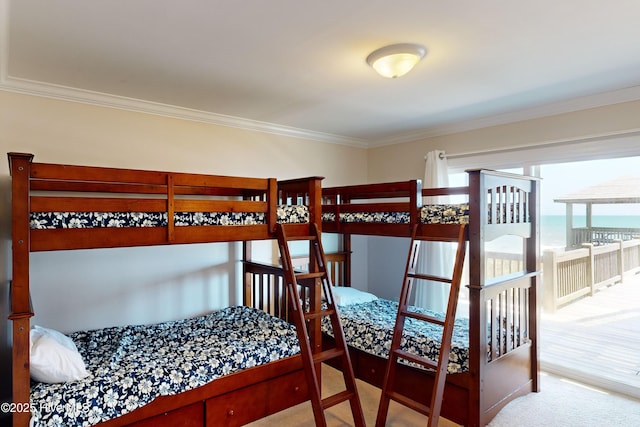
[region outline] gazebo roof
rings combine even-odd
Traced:
[[[626,176],[585,188],[573,193],[554,199],[555,202],[566,203],[582,203],[603,204],[626,203],[640,203],[640,176]]]

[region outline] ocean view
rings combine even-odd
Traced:
[[[564,247],[565,243],[566,223],[566,219],[564,215],[541,215],[541,247],[545,248],[552,247]],[[637,228],[640,228],[640,215],[593,215],[593,227]],[[586,226],[586,216],[574,216],[574,227],[582,227]]]
[[[541,215],[540,229],[541,239],[540,245],[542,250],[553,248],[565,248],[566,220],[564,215]],[[640,215],[593,215],[593,226],[600,227],[633,228],[640,228]],[[488,244],[487,250],[491,251],[515,253],[519,253],[522,244],[521,239],[513,236],[506,236]],[[582,227],[586,225],[586,216],[574,216],[574,227]]]

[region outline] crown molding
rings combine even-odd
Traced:
[[[414,142],[434,137],[549,116],[632,101],[640,100],[640,85],[627,88],[521,110],[442,125],[437,125],[419,131],[399,134],[386,138],[365,140],[253,120],[131,98],[6,76],[6,69],[3,65],[0,69],[0,90],[98,106],[204,123],[315,141],[361,148],[370,148]],[[5,57],[6,49],[0,49]]]
[[[342,136],[264,122],[171,105],[91,91],[10,77],[0,79],[0,90],[98,106],[156,115],[242,129],[322,142],[365,148],[369,147],[367,142],[360,139],[344,137]]]
[[[149,114],[241,129],[315,141],[363,148],[367,148],[368,144],[365,140],[286,126],[204,111],[114,95],[25,79],[11,77],[8,70],[9,56],[9,0],[0,0],[0,90],[17,93],[86,104]]]
[[[382,146],[413,142],[439,136],[463,132],[527,120],[537,119],[550,116],[627,102],[640,100],[640,86],[634,86],[626,88],[548,104],[532,108],[456,122],[448,124],[433,126],[423,130],[395,135],[389,138],[376,140],[369,142],[368,146],[372,148]]]
[[[434,137],[549,116],[632,101],[640,100],[640,85],[549,104],[537,107],[439,125],[430,126],[414,132],[401,133],[388,137],[365,139],[355,138],[291,127],[193,109],[57,85],[11,77],[8,70],[9,49],[8,45],[9,33],[9,0],[0,0],[0,90],[130,111],[162,116],[290,137],[361,148],[371,148],[419,141]]]

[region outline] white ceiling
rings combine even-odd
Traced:
[[[640,1],[636,0],[396,0],[179,0],[0,0],[0,89],[80,101],[366,147],[408,141],[432,135],[640,98]],[[380,77],[364,62],[368,54],[379,47],[398,42],[423,43],[429,51],[425,59],[407,76],[391,80]]]

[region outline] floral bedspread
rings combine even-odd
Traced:
[[[90,426],[132,411],[163,395],[172,395],[201,386],[221,376],[297,354],[299,346],[294,327],[261,311],[241,306],[223,309],[205,316],[151,325],[116,327],[70,334],[87,365],[90,376],[82,380],[70,383],[56,384],[32,383],[31,395],[32,421],[34,426]]]
[[[448,204],[426,205],[421,208],[420,213],[420,221],[424,224],[469,224],[469,212],[470,208],[468,203],[460,204]],[[372,223],[407,224],[411,221],[409,212],[348,212],[350,213],[339,213],[339,221],[345,223]],[[507,223],[530,222],[530,217],[528,211],[525,211],[526,214],[524,218],[520,218],[520,211],[524,206],[521,208],[520,204],[510,204],[508,207],[503,204],[495,204],[496,210],[493,214],[490,209],[487,212],[487,220],[489,224],[494,223]],[[335,222],[335,214],[330,212],[324,212],[321,219],[326,222]]]
[[[427,205],[422,208],[420,213],[422,223],[429,224],[466,224],[469,220],[469,204],[448,204],[446,205]],[[340,213],[340,222],[350,223],[357,222],[383,223],[396,224],[410,223],[410,216],[409,212],[354,212],[352,213]],[[330,222],[335,221],[335,214],[331,213],[323,213],[322,220]]]
[[[167,212],[31,212],[30,217],[30,229],[82,228],[119,227],[152,227],[167,226]],[[259,212],[175,212],[174,217],[174,225],[180,226],[229,225],[245,225],[266,224],[266,219],[265,213]],[[309,214],[308,207],[304,205],[280,205],[277,210],[277,221],[281,223],[309,223]]]
[[[398,303],[382,299],[378,299],[367,303],[339,306],[339,312],[347,342],[350,346],[383,358],[388,358],[398,307]],[[407,318],[401,343],[401,348],[418,355],[437,361],[442,333],[442,329],[439,325]],[[448,369],[449,374],[468,371],[469,354],[468,343],[468,318],[455,319]],[[322,323],[322,331],[333,336],[330,321],[325,317]],[[433,316],[442,318],[442,314],[427,310],[413,307],[412,310]],[[401,362],[420,367],[407,361]]]

